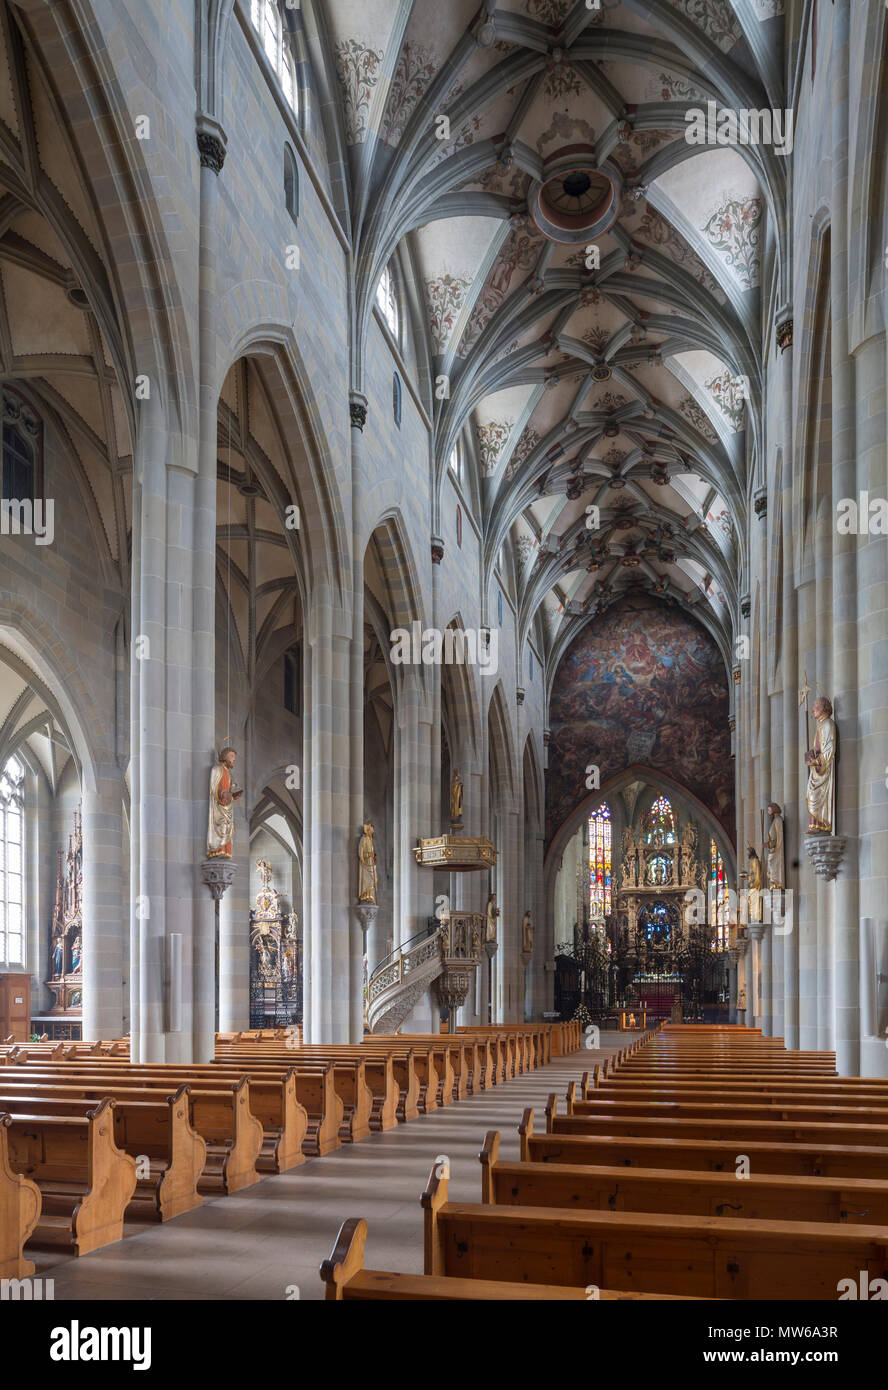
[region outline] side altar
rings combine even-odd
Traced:
[[[59,847],[56,887],[51,926],[49,972],[45,983],[53,997],[48,1016],[34,1020],[34,1026],[43,1028],[54,1039],[76,1039],[80,1037],[82,1022],[82,946],[83,924],[82,908],[83,876],[82,815],[79,806],[74,812],[72,832],[69,836],[67,852]]]
[[[286,908],[281,893],[274,888],[272,867],[264,859],[257,862],[261,882],[250,914],[250,1028],[285,1027],[302,1022],[303,986],[302,946],[297,914]]]

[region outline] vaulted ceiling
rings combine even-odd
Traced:
[[[577,630],[628,590],[642,589],[694,611],[716,637],[726,659],[738,620],[745,565],[746,525],[761,447],[762,300],[779,292],[785,161],[770,147],[695,145],[685,139],[689,108],[782,106],[783,0],[606,0],[595,10],[581,0],[448,1],[330,0],[328,7],[352,179],[352,231],[366,271],[358,296],[369,306],[380,274],[392,255],[413,292],[430,381],[448,380],[434,408],[439,479],[458,438],[476,473],[488,570],[507,536],[514,545],[521,630],[555,659]]]

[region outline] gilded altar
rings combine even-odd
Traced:
[[[302,947],[297,914],[287,909],[282,896],[273,884],[273,870],[266,860],[258,860],[257,865],[260,877],[260,886],[250,916],[250,1028],[290,1026],[301,1021],[303,984]]]
[[[44,983],[54,996],[49,1014],[74,1021],[82,1017],[82,891],[83,887],[82,816],[79,806],[74,812],[73,832],[69,835],[67,852],[60,848],[58,854],[57,878],[50,936],[49,976]]]

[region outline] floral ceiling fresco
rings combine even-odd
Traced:
[[[584,629],[568,648],[556,672],[551,701],[547,788],[547,839],[550,843],[560,827],[588,795],[585,770],[591,763],[600,767],[600,785],[633,764],[667,774],[712,810],[733,842],[734,832],[734,766],[730,748],[728,678],[720,652],[710,634],[688,614],[643,594],[624,598]]]

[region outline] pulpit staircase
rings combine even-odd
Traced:
[[[439,1002],[457,1010],[465,1001],[479,957],[483,918],[480,914],[454,913],[445,923],[433,918],[427,928],[406,940],[380,962],[373,971],[368,981],[367,1022],[372,1033],[396,1032],[415,1006],[435,984]]]

